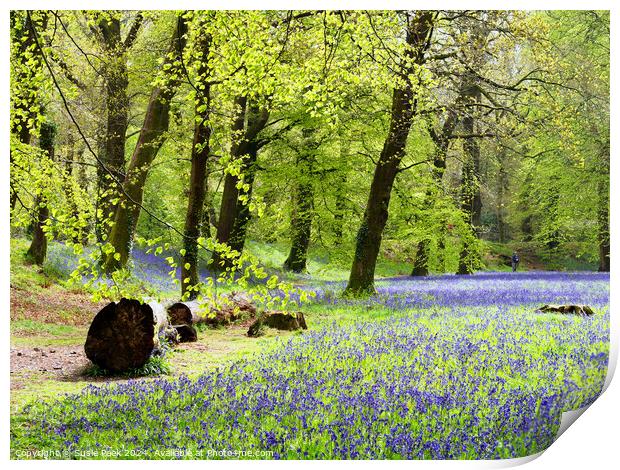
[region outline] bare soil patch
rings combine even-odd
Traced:
[[[90,362],[86,357],[81,346],[59,346],[55,347],[11,348],[10,353],[10,369],[12,377],[15,373],[20,373],[20,377],[23,381],[24,374],[29,375],[46,375],[53,379],[58,380],[77,379],[83,376],[83,372]],[[22,380],[11,380],[11,388],[20,388],[19,384]]]
[[[85,294],[52,288],[45,288],[35,291],[23,290],[11,285],[10,296],[10,314],[11,320],[31,320],[48,323],[77,326],[89,325],[95,314],[104,306],[106,302],[95,303],[91,301],[89,296]]]

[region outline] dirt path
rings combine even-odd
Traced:
[[[23,376],[24,373],[47,373],[44,375],[52,375],[55,380],[77,380],[83,378],[83,373],[89,362],[80,346],[57,346],[55,347],[11,348],[10,353],[10,371],[12,376],[19,373]],[[21,388],[21,380],[11,380],[11,389],[16,388]]]

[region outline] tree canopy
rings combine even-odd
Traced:
[[[332,262],[351,266],[347,295],[372,293],[376,262],[391,252],[410,262],[413,275],[441,272],[468,274],[484,266],[483,255],[490,242],[526,246],[546,257],[562,251],[596,262],[602,271],[609,271],[609,11],[73,11],[11,11],[11,230],[32,237],[32,261],[42,263],[48,238],[61,241],[83,255],[73,280],[97,285],[101,296],[117,296],[128,291],[132,251],[139,247],[166,259],[184,297],[195,297],[219,283],[239,283],[280,302],[288,302],[296,288],[264,270],[260,260],[247,249],[247,240],[286,244],[290,249],[283,269],[306,272],[308,250],[317,245],[328,250]],[[198,271],[201,259],[208,263],[208,277]]]

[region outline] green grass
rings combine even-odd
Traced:
[[[83,333],[83,328],[74,326],[40,322],[35,320],[23,319],[25,320],[15,320],[11,322],[11,331],[13,334],[54,336],[58,339],[67,338],[67,339]]]
[[[43,323],[32,320],[17,320],[11,322],[10,330],[11,332],[11,347],[20,348],[46,347],[61,346],[72,346],[77,345],[81,347],[86,337],[87,327],[83,326],[78,327],[67,325],[59,325],[47,323]]]
[[[348,247],[328,249],[321,246],[310,246],[308,254],[307,267],[307,274],[311,274],[314,281],[327,280],[348,280],[351,266],[353,247]],[[254,241],[248,241],[247,246],[248,250],[262,262],[267,267],[277,271],[282,278],[295,280],[299,277],[282,269],[283,264],[288,254],[289,245],[283,242],[271,244]],[[376,277],[389,277],[401,275],[408,275],[411,271],[411,263],[407,261],[400,261],[384,256],[380,256],[377,262],[376,271]]]

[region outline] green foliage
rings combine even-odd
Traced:
[[[165,260],[178,287],[187,280],[178,278],[183,240],[181,233],[187,206],[191,148],[210,148],[205,206],[198,251],[201,280],[185,292],[214,299],[221,290],[247,289],[269,305],[284,307],[300,293],[280,267],[292,232],[294,194],[300,183],[310,183],[313,190],[309,272],[344,278],[351,264],[372,176],[389,131],[392,88],[411,80],[417,112],[407,142],[400,172],[394,182],[377,274],[408,274],[419,243],[428,243],[428,267],[431,272],[456,272],[463,244],[469,245],[468,262],[477,270],[483,245],[474,237],[506,243],[533,243],[544,262],[572,263],[575,258],[589,264],[598,257],[601,237],[609,237],[601,218],[608,211],[609,165],[609,12],[590,11],[521,12],[513,11],[478,12],[475,17],[446,20],[450,12],[439,13],[435,33],[443,38],[427,51],[429,59],[405,77],[396,73],[397,60],[406,51],[402,11],[220,11],[182,12],[187,27],[186,46],[179,57],[165,55],[179,11],[145,11],[133,45],[123,52],[106,50],[104,40],[90,31],[101,24],[121,24],[120,38],[125,40],[138,12],[120,11],[16,11],[11,14],[11,144],[12,234],[29,237],[38,204],[48,204],[51,214],[43,229],[50,240],[62,241],[80,260],[68,282],[94,292],[95,298],[158,298],[171,293],[135,280],[132,263],[111,274],[100,263],[107,256],[120,261],[121,255],[107,240],[115,213],[104,213],[103,199],[123,204],[123,194],[99,164],[105,152],[106,106],[99,69],[118,70],[119,60],[126,63],[129,120],[124,160],[128,163],[139,136],[148,99],[155,85],[171,91],[177,81],[180,87],[170,105],[169,124],[156,159],[148,167],[142,207],[129,248],[142,248]],[[239,204],[249,209],[246,250],[239,254],[216,242],[216,228],[225,175],[238,175]],[[242,96],[269,113],[268,123],[256,138],[260,143],[252,187],[243,166],[248,155],[233,158],[232,148],[242,137],[232,130],[235,99]],[[469,113],[475,120],[481,157],[476,182],[468,189],[461,181],[466,146],[473,138],[456,138],[463,133],[462,118]],[[466,190],[482,193],[482,228],[464,224],[460,199]],[[440,151],[436,137],[452,112],[458,115],[439,177],[435,159]],[[40,150],[39,128],[45,119],[57,124],[57,142],[54,160]],[[479,109],[461,101],[463,82],[475,72],[483,92]],[[209,142],[193,142],[196,111],[208,111]],[[217,273],[203,269],[215,251],[233,262],[233,268]],[[63,277],[61,266],[47,264],[44,268],[51,278]],[[299,165],[300,155],[311,155],[312,165]],[[28,129],[31,139],[22,140],[21,130]],[[211,41],[206,57],[203,42],[208,37]]]

